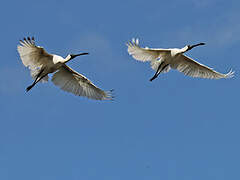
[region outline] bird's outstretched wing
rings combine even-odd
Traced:
[[[111,96],[111,90],[110,92],[106,92],[95,86],[92,82],[82,75],[73,70],[69,67],[66,65],[64,65],[53,75],[52,80],[55,85],[60,87],[61,89],[65,91],[70,92],[78,96],[84,96],[92,99],[99,100],[110,100],[114,97]]]
[[[32,38],[28,37],[27,40],[25,37],[24,40],[20,40],[20,45],[17,46],[17,49],[19,53],[23,64],[27,67],[32,70],[34,70],[37,68],[39,68],[46,64],[52,57],[52,55],[48,54],[43,48],[35,45],[35,42],[33,36]]]
[[[126,45],[128,46],[128,53],[134,58],[137,60],[145,62],[146,61],[155,61],[162,57],[165,54],[170,52],[170,50],[168,49],[161,49],[147,48],[143,48],[139,46],[139,40],[137,39],[132,39],[132,42],[128,42]]]
[[[223,74],[213,70],[213,69],[206,66],[197,62],[189,57],[186,56],[182,54],[171,64],[170,63],[171,68],[176,69],[179,71],[184,73],[185,75],[193,77],[206,78],[213,79],[228,78],[233,77],[234,73],[231,69],[227,74]]]

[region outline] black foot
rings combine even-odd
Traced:
[[[32,84],[30,87],[29,85],[26,89],[27,93],[33,86]]]
[[[156,76],[154,76],[149,80],[152,81],[158,77]]]

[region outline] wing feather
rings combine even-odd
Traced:
[[[65,91],[70,92],[78,96],[83,96],[87,97],[91,99],[102,100],[108,100],[112,99],[112,97],[110,93],[106,92],[95,86],[92,82],[82,75],[73,70],[69,67],[66,65],[65,65],[61,67],[58,72],[57,72],[53,75],[52,80],[55,85],[60,87],[61,89]]]
[[[28,36],[27,40],[25,37],[23,41],[21,39],[20,41],[20,45],[16,46],[23,64],[27,67],[32,70],[35,70],[36,68],[40,68],[48,62],[48,60],[52,58],[52,55],[48,54],[43,48],[35,45],[35,43],[34,38],[30,39]]]
[[[137,60],[145,62],[146,61],[155,61],[157,60],[166,53],[168,53],[171,51],[168,49],[159,49],[147,48],[143,48],[139,46],[139,40],[137,39],[133,39],[132,42],[128,42],[126,45],[128,46],[128,53],[134,58]]]
[[[189,57],[186,56],[182,54],[178,56],[180,57],[175,60],[171,65],[171,68],[176,69],[181,72],[188,76],[194,77],[205,78],[213,79],[228,78],[233,77],[234,73],[231,69],[227,74],[223,74],[216,71],[204,65],[197,62]]]

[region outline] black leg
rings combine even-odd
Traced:
[[[32,87],[34,87],[35,84],[41,80],[44,76],[42,77],[38,80],[38,79],[44,70],[43,68],[38,74],[37,76],[32,84],[33,85],[28,86],[26,89],[27,93]]]
[[[26,89],[27,93],[35,84],[31,84],[33,85],[28,86]]]
[[[163,63],[162,61],[160,64],[161,65],[159,65],[157,70],[153,77],[149,80],[152,81],[156,78],[157,78],[158,74],[159,76],[158,71],[160,70],[161,66]]]
[[[159,66],[154,76],[149,80],[152,81],[157,78],[160,73],[165,69],[169,64],[167,64],[160,70],[160,67],[162,63]],[[159,70],[160,70],[160,71]]]
[[[158,74],[156,74],[149,80],[152,81],[158,77]]]
[[[34,83],[26,88],[27,93],[31,88],[35,86],[35,84],[37,84],[40,80],[46,76],[47,75],[43,76],[36,81],[34,81]]]
[[[160,74],[169,64],[166,64],[161,70],[159,73]]]

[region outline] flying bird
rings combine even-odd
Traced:
[[[234,73],[231,69],[227,74],[223,74],[216,71],[204,65],[199,63],[191,58],[183,54],[186,52],[198,46],[205,45],[205,43],[200,43],[193,45],[187,45],[181,49],[177,48],[161,49],[149,48],[147,47],[143,48],[139,46],[139,40],[137,39],[132,39],[132,42],[128,42],[127,44],[128,48],[128,53],[134,58],[137,60],[144,62],[149,61],[151,62],[151,66],[156,72],[152,78],[149,80],[152,81],[157,78],[160,73],[167,73],[172,67],[172,69],[176,69],[181,72],[188,76],[194,77],[214,79],[227,78],[233,77]]]
[[[31,85],[27,87],[26,91],[29,91],[33,87],[39,82],[48,82],[48,74],[53,73],[52,81],[55,85],[60,87],[64,91],[70,92],[78,96],[83,96],[87,97],[91,99],[100,100],[108,100],[112,99],[111,91],[107,92],[102,90],[96,86],[89,80],[85,77],[72,69],[65,64],[75,58],[82,55],[87,55],[88,53],[73,54],[69,54],[66,58],[62,58],[62,57],[54,54],[50,54],[45,51],[43,47],[37,46],[35,45],[35,41],[33,37],[32,38],[28,37],[23,39],[25,40],[20,40],[20,45],[16,46],[23,64],[30,69],[31,75],[34,81]]]

